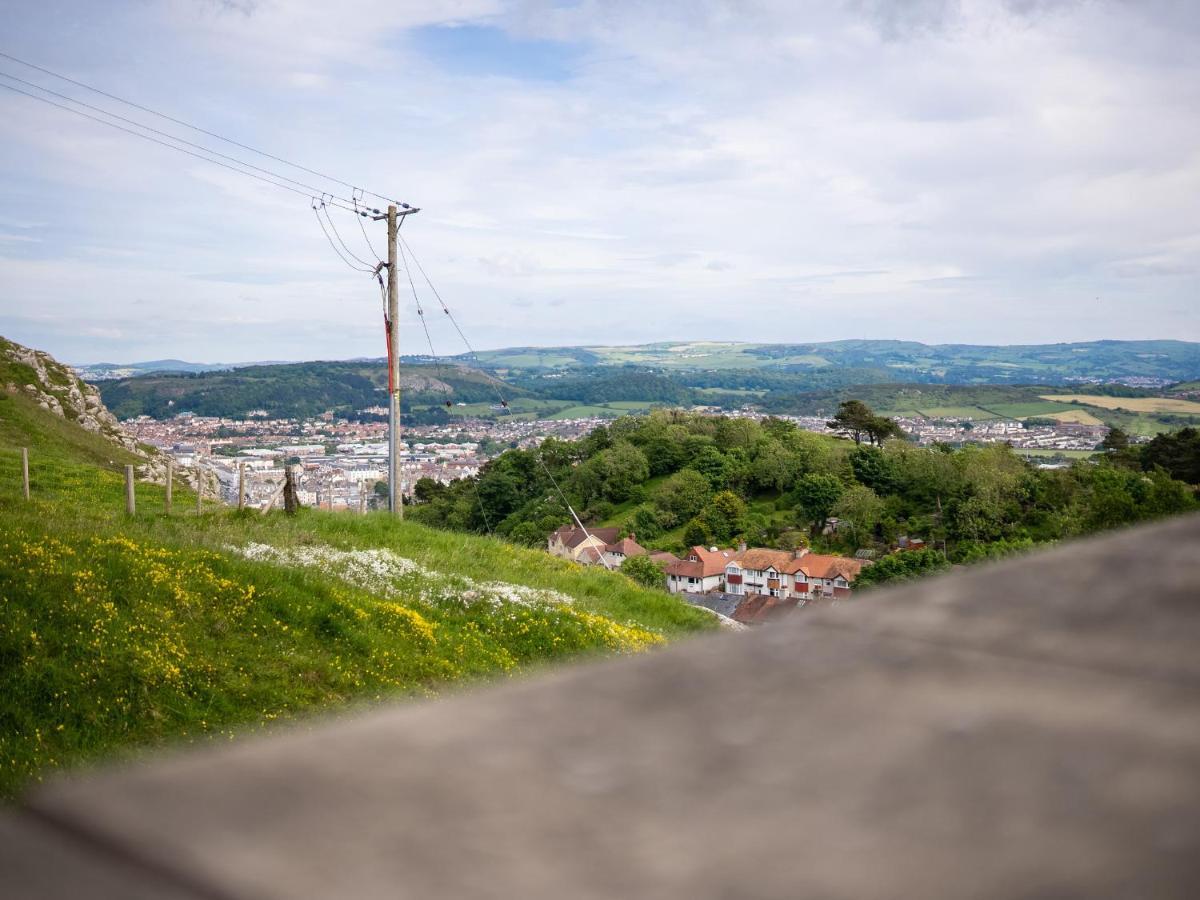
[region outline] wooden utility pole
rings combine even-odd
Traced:
[[[125,472],[126,502],[126,511],[128,515],[134,515],[136,510],[135,482],[133,465],[125,465]]]
[[[245,479],[245,462],[239,462],[238,471],[238,509],[242,511],[245,507],[246,498]]]
[[[29,457],[28,448],[22,447],[22,468],[23,490],[23,497],[27,502],[30,498],[31,494],[30,489],[29,462]]]
[[[393,515],[403,519],[403,509],[399,454],[400,432],[400,370],[398,288],[398,252],[397,248],[398,228],[397,205],[389,204],[387,212],[388,258],[387,300],[389,328],[389,471],[388,484],[390,509]]]
[[[170,514],[172,507],[173,471],[174,463],[173,459],[168,458],[167,462],[165,486],[165,513]]]
[[[196,512],[199,516],[202,512],[203,484],[204,483],[203,474],[203,469],[197,461],[196,470]]]

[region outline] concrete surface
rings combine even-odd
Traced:
[[[13,897],[166,896],[217,898],[939,898],[1196,897],[1200,894],[1200,521],[1194,515],[873,594],[740,635],[722,634],[681,643],[655,654],[580,665],[434,702],[395,705],[266,738],[58,781],[28,797],[24,808],[0,820],[0,872]]]

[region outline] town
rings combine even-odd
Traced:
[[[238,503],[240,485],[245,506],[263,507],[278,490],[287,464],[297,465],[299,502],[328,509],[369,510],[386,505],[387,427],[382,408],[368,408],[355,421],[326,414],[310,420],[268,418],[265,412],[253,409],[240,419],[199,416],[184,411],[162,422],[144,415],[122,423],[132,436],[169,454],[180,467],[202,466],[215,474],[225,502]],[[426,477],[442,484],[476,475],[487,460],[510,448],[531,448],[549,437],[570,441],[579,439],[610,419],[595,417],[572,419],[531,419],[515,416],[492,419],[466,418],[449,424],[404,426],[401,446],[402,493],[410,497],[418,480]],[[998,419],[980,421],[902,416],[895,421],[916,444],[1002,443],[1041,454],[1038,464],[1044,467],[1060,465],[1052,451],[1092,451],[1108,432],[1107,426],[1070,423],[1037,423]],[[810,432],[834,434],[823,416],[778,416]],[[729,412],[698,406],[692,411],[738,418],[765,419],[765,415],[751,406]]]

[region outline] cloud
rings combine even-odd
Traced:
[[[49,65],[348,181],[423,206],[402,232],[477,346],[723,337],[763,340],[764,323],[802,321],[804,340],[868,336],[970,342],[1170,336],[1200,339],[1200,322],[1185,313],[1200,287],[1195,263],[1200,237],[1200,61],[1192,51],[1200,20],[1188,4],[1011,0],[811,3],[702,1],[684,6],[616,0],[472,0],[443,4],[377,0],[197,4],[175,0],[123,6],[103,17],[78,0],[71,29],[51,46],[33,40],[51,27],[52,12],[29,6],[14,25],[13,45],[37,46]],[[6,220],[0,223],[0,316],[66,355],[262,358],[379,355],[379,289],[334,257],[305,199],[17,97],[0,95],[0,183]],[[68,323],[83,310],[120,320],[121,337],[80,339]],[[363,259],[373,258],[352,216],[337,213],[342,236]],[[453,330],[433,335],[443,353],[461,350]],[[54,310],[54,320],[24,317],[29,307]],[[377,250],[383,247],[379,223],[367,223]],[[150,302],[156,320],[136,326],[140,316]]]

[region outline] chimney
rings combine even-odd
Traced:
[[[807,547],[797,546],[793,552],[793,559],[800,559],[807,555],[810,551]]]
[[[636,534],[632,531],[631,531],[628,536],[629,540],[636,542]]]
[[[738,544],[738,551],[742,553],[746,552],[747,548],[747,544],[744,540],[740,540]]]

